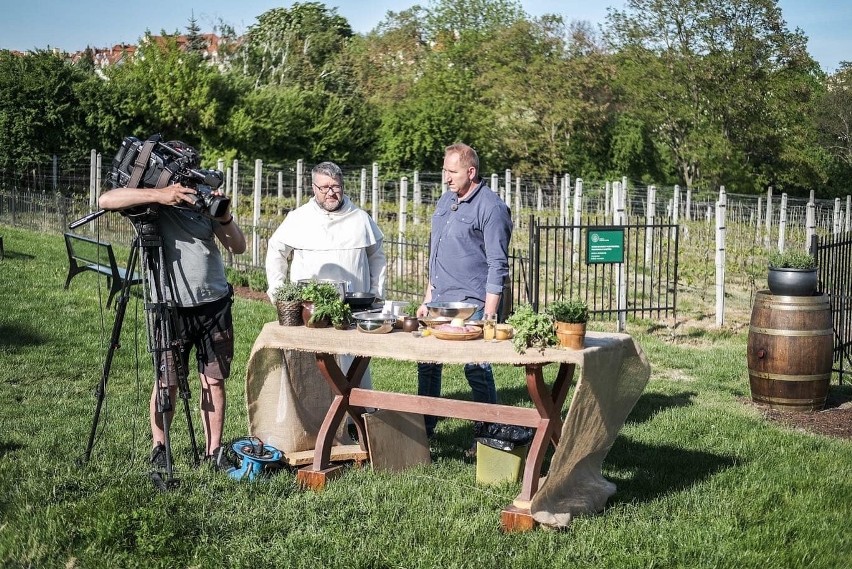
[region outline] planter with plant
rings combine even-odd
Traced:
[[[412,332],[418,330],[420,325],[417,316],[417,312],[419,305],[414,302],[410,302],[402,308],[403,314],[400,325],[401,329],[406,332]]]
[[[553,318],[555,330],[560,346],[572,349],[583,349],[588,319],[588,307],[585,301],[578,299],[570,299],[552,302],[544,311]]]
[[[310,281],[301,285],[302,304],[302,317],[306,326],[319,328],[329,326],[332,322],[333,315],[336,321],[340,323],[346,318],[348,327],[348,317],[352,315],[350,311],[346,316],[349,308],[343,300],[337,287],[332,284],[325,282]]]
[[[302,320],[302,292],[298,284],[289,282],[285,282],[275,289],[275,307],[278,312],[278,323],[284,326],[300,326],[305,323]]]
[[[767,277],[768,286],[771,293],[775,295],[792,296],[808,296],[813,295],[817,288],[818,283],[817,266],[814,257],[807,252],[790,250],[782,252],[772,252],[769,257],[769,269]]]
[[[517,306],[513,314],[506,319],[506,323],[512,326],[513,330],[512,344],[517,352],[523,354],[528,348],[534,348],[542,352],[546,348],[557,344],[557,338],[554,331],[554,321],[549,314],[536,312],[530,304],[522,304]]]

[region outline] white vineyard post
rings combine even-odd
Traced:
[[[580,178],[575,178],[575,185],[573,210],[573,223],[574,227],[572,235],[572,251],[574,256],[579,255],[580,237],[580,228],[582,221],[583,180]]]
[[[254,266],[258,266],[259,262],[260,236],[258,232],[258,226],[260,221],[261,211],[262,177],[262,168],[263,162],[259,159],[255,159],[254,184],[253,210],[252,223],[252,262]]]
[[[413,223],[417,226],[420,222],[419,214],[422,201],[421,184],[419,176],[419,171],[415,170],[413,174],[413,204],[412,210]]]
[[[773,190],[771,186],[770,186],[767,191],[766,211],[765,222],[764,247],[768,251],[770,247],[772,217],[772,196]]]
[[[725,288],[725,249],[726,227],[726,195],[724,186],[720,187],[716,211],[716,310],[715,321],[717,326],[722,326],[724,323],[724,316],[725,300],[724,296]]]
[[[295,204],[294,209],[299,207],[301,205],[304,191],[304,164],[303,159],[298,159],[296,163],[296,183]]]
[[[371,204],[372,216],[374,220],[378,220],[379,205],[378,200],[379,168],[377,162],[372,163],[371,193]]]
[[[238,181],[239,173],[239,163],[238,159],[234,159],[232,165],[232,182],[231,209],[238,222],[241,220],[238,214],[239,196],[239,190],[238,192],[239,185]]]
[[[510,169],[505,169],[505,181],[503,190],[501,196],[506,205],[510,205],[510,198],[511,188],[512,174]]]
[[[806,217],[806,239],[805,246],[808,247],[815,233],[815,226],[816,222],[815,217],[815,201],[813,192],[811,192],[810,198],[807,204]]]
[[[627,292],[625,274],[624,269],[625,265],[623,261],[616,268],[617,316],[617,332],[623,332],[626,328],[627,300]],[[626,215],[624,207],[626,195],[626,192],[618,181],[613,184],[613,225],[618,226],[624,226]]]
[[[692,221],[691,206],[692,191],[691,187],[687,187],[686,194],[685,213],[685,217],[686,221]]]
[[[402,177],[400,181],[399,198],[398,242],[397,247],[397,260],[396,275],[398,278],[402,277],[404,252],[403,245],[405,239],[407,211],[408,191],[408,177]]]
[[[278,205],[277,210],[277,215],[280,216],[283,214],[283,208],[282,204],[283,196],[283,171],[279,170],[277,173],[277,201]]]
[[[516,187],[514,197],[515,206],[514,209],[515,210],[513,215],[515,228],[519,228],[521,213],[521,177],[517,176],[515,183]]]
[[[787,194],[782,192],[779,213],[778,242],[778,251],[783,252],[786,246],[785,242],[786,238],[787,212]]]
[[[648,187],[647,194],[646,219],[645,254],[645,267],[653,266],[650,263],[653,253],[653,242],[654,232],[652,226],[654,225],[656,205],[656,187],[652,185]]]
[[[359,206],[364,210],[366,203],[366,198],[367,176],[367,172],[366,168],[362,168],[360,174],[360,185],[359,202]]]
[[[832,234],[836,236],[840,233],[841,207],[840,197],[836,197],[834,202]]]

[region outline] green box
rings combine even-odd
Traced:
[[[524,468],[528,445],[517,446],[511,451],[495,449],[487,445],[477,442],[476,482],[480,484],[495,485],[519,481]]]

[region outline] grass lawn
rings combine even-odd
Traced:
[[[235,482],[222,475],[188,466],[188,434],[180,407],[172,431],[179,488],[167,493],[156,492],[147,477],[150,440],[146,411],[153,373],[146,349],[144,309],[136,297],[131,298],[113,363],[92,459],[80,467],[94,413],[94,396],[113,325],[114,312],[105,308],[108,287],[94,272],[75,277],[68,291],[62,290],[67,266],[62,236],[0,226],[6,252],[0,269],[0,567],[328,567],[335,563],[352,567],[636,567],[827,568],[852,567],[852,442],[789,429],[764,420],[756,408],[743,402],[749,393],[745,351],[747,330],[680,328],[674,330],[649,322],[632,322],[629,327],[650,359],[653,376],[604,464],[604,474],[619,487],[602,514],[577,519],[567,531],[540,530],[507,536],[499,531],[499,513],[519,492],[519,483],[487,488],[475,483],[475,464],[461,454],[470,443],[470,423],[453,420],[440,422],[434,463],[395,475],[374,473],[368,468],[350,468],[321,493],[298,490],[294,475],[286,470],[256,483]],[[263,323],[276,319],[270,304],[237,298],[234,311],[237,341],[225,438],[246,436],[247,426],[243,379],[250,348]],[[415,392],[416,366],[380,360],[372,364],[376,388]],[[495,368],[502,401],[525,405],[522,375],[517,369]],[[444,394],[468,397],[470,393],[459,366],[447,366]],[[202,439],[196,401],[191,402],[197,438]],[[191,377],[194,398],[198,395],[197,378]]]

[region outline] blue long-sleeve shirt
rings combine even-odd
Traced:
[[[508,249],[512,231],[511,213],[505,203],[482,181],[465,200],[459,201],[455,192],[446,191],[438,201],[432,218],[429,269],[433,302],[469,302],[483,308],[486,293],[502,294],[504,280],[508,273]]]

